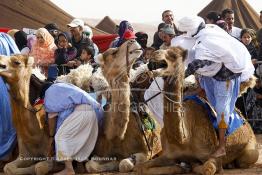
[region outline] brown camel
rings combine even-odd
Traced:
[[[155,51],[153,57],[155,61],[160,62],[165,65],[165,66],[157,70],[164,78],[164,127],[161,133],[161,141],[163,149],[163,154],[159,157],[139,165],[137,169],[140,174],[168,174],[185,173],[184,169],[176,164],[178,162],[187,162],[191,164],[193,172],[208,175],[212,175],[221,170],[224,165],[233,164],[237,167],[242,168],[247,168],[256,162],[259,154],[256,148],[256,138],[250,126],[247,122],[226,138],[226,156],[219,159],[210,158],[211,154],[214,152],[218,145],[217,136],[205,109],[201,106],[190,100],[182,102],[182,95],[181,90],[183,86],[184,72],[184,66],[183,62],[186,56],[187,52],[179,47],[173,47],[165,51],[163,50]]]
[[[157,124],[155,129],[150,131],[145,131],[145,137],[141,129],[141,119],[130,110],[130,97],[129,74],[129,70],[136,58],[138,58],[142,53],[140,46],[135,40],[128,40],[118,48],[112,48],[101,54],[98,58],[101,66],[102,72],[109,84],[109,91],[111,95],[111,101],[109,109],[108,108],[103,120],[103,125],[101,128],[95,149],[93,154],[98,157],[93,157],[93,160],[86,163],[86,168],[88,172],[92,172],[119,171],[124,172],[131,171],[135,164],[141,163],[160,152],[161,148],[160,141],[160,129]]]
[[[31,73],[34,58],[22,55],[14,55],[7,59],[3,59],[0,56],[0,74],[4,79],[10,86],[10,96],[12,111],[13,122],[17,132],[18,145],[19,149],[19,155],[16,160],[5,165],[4,170],[5,174],[11,175],[22,174],[44,174],[52,169],[52,161],[43,161],[47,157],[47,153],[48,137],[44,129],[41,129],[36,116],[36,113],[31,106],[29,102],[29,84]]]

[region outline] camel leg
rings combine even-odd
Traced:
[[[183,173],[184,171],[184,169],[179,166],[176,165],[175,163],[176,163],[174,159],[170,159],[162,155],[162,156],[156,158],[148,161],[144,163],[139,164],[135,169],[137,172],[137,173],[142,175],[147,174],[166,174]]]
[[[211,158],[209,159],[204,163],[202,167],[201,166],[199,167],[194,167],[195,172],[196,171],[198,171],[202,172],[203,175],[213,175],[217,172],[222,173],[223,171],[222,162],[222,158],[216,158],[218,159]]]
[[[38,162],[35,166],[35,174],[38,175],[44,175],[49,173],[47,172],[50,172],[53,168],[53,162],[52,160],[48,160],[46,161]]]
[[[254,164],[255,164],[258,159],[259,155],[259,151],[255,148],[256,143],[255,141],[251,141],[246,147],[241,155],[241,156],[236,159],[236,166],[240,168],[247,168]]]
[[[19,157],[16,160],[5,165],[4,169],[4,173],[7,175],[12,175],[29,174],[33,174],[35,173],[35,169],[34,162],[29,160],[24,160]],[[27,167],[25,168],[17,168],[19,167]]]
[[[135,166],[136,165],[140,164],[148,160],[147,155],[148,154],[142,153],[137,153],[135,154],[134,154],[130,157],[127,158],[120,161],[119,167],[119,171],[122,173],[124,173],[132,171]]]
[[[112,171],[118,171],[119,165],[119,161],[110,161],[106,163],[100,163],[99,161],[91,160],[87,162],[86,162],[85,166],[88,173],[96,173]]]

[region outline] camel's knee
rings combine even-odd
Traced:
[[[203,167],[202,171],[203,175],[213,175],[217,172],[221,172],[223,171],[222,164],[222,159],[217,159],[211,158],[203,164]]]
[[[36,175],[43,175],[48,174],[48,172],[52,170],[53,164],[53,162],[51,161],[42,161],[44,162],[40,162],[35,165],[35,171]]]
[[[126,173],[132,171],[134,167],[135,166],[133,161],[131,160],[133,159],[127,158],[122,160],[121,160],[119,164],[119,172],[124,173]]]
[[[108,171],[116,171],[118,170],[119,162],[117,161],[112,161],[105,163],[101,163],[101,164],[97,161],[91,160],[87,162],[86,161],[85,167],[87,172],[90,173],[98,173]]]
[[[7,175],[14,175],[15,173],[16,172],[12,172],[17,168],[11,163],[9,163],[5,165],[4,168],[4,174]]]
[[[240,168],[247,168],[257,162],[259,155],[259,151],[256,149],[251,149],[249,150],[245,150],[243,154],[236,160],[236,165]]]

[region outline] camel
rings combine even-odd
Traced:
[[[9,175],[24,174],[44,174],[51,170],[53,165],[51,160],[43,161],[47,159],[47,154],[48,136],[45,131],[46,128],[41,129],[36,116],[36,112],[31,106],[29,102],[29,84],[34,58],[23,55],[13,55],[8,59],[4,59],[0,56],[0,74],[4,79],[10,86],[10,95],[13,118],[13,122],[17,132],[18,145],[19,149],[19,155],[17,159],[5,165],[4,170],[5,174]]]
[[[100,129],[96,145],[93,153],[94,157],[86,163],[86,167],[87,171],[93,173],[113,171],[127,172],[133,170],[134,166],[149,159],[151,157],[159,153],[161,149],[160,138],[160,129],[157,123],[155,129],[144,134],[141,130],[141,122],[140,117],[130,110],[130,95],[129,74],[130,68],[137,57],[138,58],[142,53],[140,46],[135,40],[128,40],[118,48],[113,48],[109,49],[97,58],[100,64],[102,72],[109,85],[109,91],[111,95],[111,102],[104,115],[103,123]]]
[[[164,65],[163,67],[156,70],[154,70],[164,77],[164,126],[161,132],[162,154],[158,157],[152,160],[150,160],[137,166],[138,174],[175,174],[184,173],[189,170],[177,165],[177,163],[186,162],[192,165],[192,171],[195,173],[207,175],[212,175],[223,170],[223,166],[229,165],[241,168],[247,168],[254,164],[257,161],[259,153],[256,147],[256,138],[248,122],[246,122],[231,134],[227,137],[226,146],[226,156],[219,158],[210,158],[211,154],[214,152],[218,145],[217,134],[208,117],[206,109],[195,102],[191,100],[189,100],[182,102],[182,92],[184,76],[184,65],[183,63],[188,52],[180,47],[173,47],[167,50],[163,50],[155,51],[153,55],[153,60]]]

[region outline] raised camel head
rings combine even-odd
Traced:
[[[187,51],[180,47],[172,47],[166,50],[158,50],[154,52],[150,61],[151,62],[156,62],[157,64],[157,69],[153,71],[155,71],[155,73],[161,76],[171,76],[175,74],[176,74],[177,71],[184,71],[184,60],[185,60],[187,55]]]
[[[128,40],[119,47],[117,48],[111,48],[106,51],[102,54],[100,54],[97,58],[100,65],[102,69],[104,74],[110,73],[111,75],[115,73],[116,75],[119,73],[125,73],[123,74],[129,73],[130,68],[136,59],[140,57],[143,53],[141,47],[136,41],[132,39],[133,40]]]

